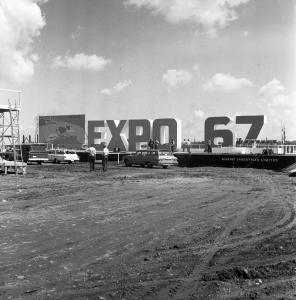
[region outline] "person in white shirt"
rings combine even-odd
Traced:
[[[189,138],[187,141],[187,151],[190,152],[191,143]]]
[[[96,149],[95,150],[94,145],[90,145],[92,146],[88,148],[89,156],[89,162],[90,168],[90,172],[95,170],[95,165]]]
[[[106,145],[104,143],[103,148],[102,163],[103,171],[107,171],[107,167],[108,159],[109,151]]]

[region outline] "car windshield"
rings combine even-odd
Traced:
[[[157,155],[157,151],[150,151],[152,152],[148,152],[147,155]]]
[[[31,147],[31,151],[34,152],[41,152],[46,151],[45,146],[41,145],[32,145]]]
[[[136,151],[136,153],[134,154],[139,155],[147,156],[152,155],[158,155],[158,151],[148,151],[142,150],[144,151]]]

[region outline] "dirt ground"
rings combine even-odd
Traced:
[[[88,173],[88,165],[83,163],[74,165],[29,165],[27,175],[0,175],[0,299],[203,299],[296,299],[296,250],[295,201],[296,179],[283,174],[265,170],[210,168],[141,168],[112,165],[105,174],[100,169],[93,173]]]

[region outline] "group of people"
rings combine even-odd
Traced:
[[[148,145],[150,149],[151,150],[158,149],[160,143],[159,142],[157,139],[155,141],[151,139],[148,141]]]
[[[88,148],[89,158],[90,172],[95,171],[95,164],[96,154],[96,150],[94,146],[95,145],[90,145],[92,146]],[[104,144],[103,143],[102,161],[102,169],[104,172],[107,171],[108,158],[109,152],[109,151],[106,145]]]
[[[158,149],[159,148],[159,144],[160,144],[158,140],[156,139],[155,141],[151,139],[148,142],[148,146],[150,150]],[[175,142],[173,138],[172,138],[169,143],[169,145],[171,153],[173,153],[175,150]]]
[[[190,153],[191,143],[189,139],[184,139],[182,144],[182,148],[183,152],[186,150]],[[158,149],[159,145],[159,141],[157,140],[153,141],[151,138],[148,143],[148,145],[151,150]],[[176,149],[176,145],[174,139],[172,138],[169,143],[169,145],[171,153],[174,153]]]
[[[186,149],[189,153],[190,152],[191,144],[190,139],[184,139],[182,145],[182,150],[184,153]]]

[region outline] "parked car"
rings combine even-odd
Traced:
[[[132,154],[128,155],[124,157],[124,162],[126,166],[139,165],[143,167],[146,166],[148,167],[159,166],[166,168],[169,166],[175,165],[179,164],[177,158],[173,155],[171,153],[159,150],[139,150]]]
[[[50,162],[59,163],[63,162],[70,163],[79,162],[79,158],[77,154],[74,150],[57,149],[53,149],[48,151],[48,159]]]

